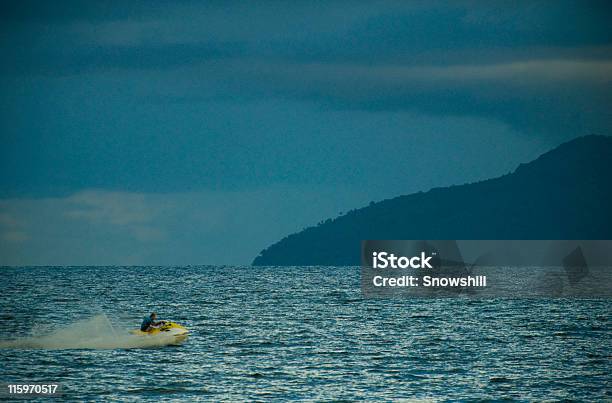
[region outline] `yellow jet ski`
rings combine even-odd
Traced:
[[[147,336],[151,337],[153,336],[172,337],[175,343],[179,343],[188,338],[189,332],[185,327],[179,324],[169,321],[165,321],[161,326],[157,327],[145,332],[137,329],[130,331],[131,334],[139,336]]]

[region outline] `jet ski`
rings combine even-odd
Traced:
[[[137,329],[130,331],[130,333],[137,336],[150,337],[158,336],[165,337],[172,337],[175,343],[179,343],[188,338],[189,332],[185,327],[179,324],[169,321],[165,321],[161,326],[153,328],[149,331],[145,332]]]

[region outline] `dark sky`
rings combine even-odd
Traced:
[[[579,1],[478,2],[394,1],[163,2],[113,1],[16,2],[0,4],[0,136],[0,264],[174,264],[247,263],[264,247],[287,234],[373,200],[500,175],[570,138],[591,133],[610,134],[612,90],[612,7],[607,2]]]

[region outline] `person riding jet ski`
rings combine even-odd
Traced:
[[[154,312],[143,319],[140,329],[135,329],[130,331],[131,335],[166,339],[166,341],[170,340],[169,344],[180,344],[188,338],[189,332],[185,327],[177,323],[165,320],[160,321],[156,321],[157,317],[156,313]]]
[[[140,329],[143,332],[149,332],[156,328],[158,328],[166,323],[165,321],[160,321],[156,322],[155,319],[156,321],[157,316],[155,312],[152,312],[151,314],[143,319]]]

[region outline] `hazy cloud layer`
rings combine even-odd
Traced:
[[[72,6],[67,2],[57,8],[5,5],[3,50],[6,61],[1,68],[5,75],[33,75],[60,77],[82,74],[112,74],[120,82],[135,72],[156,71],[164,83],[189,80],[190,85],[159,89],[153,81],[151,92],[162,98],[199,99],[281,97],[313,100],[336,108],[408,110],[439,114],[470,114],[499,119],[528,132],[552,136],[561,131],[577,134],[606,131],[611,124],[609,115],[612,53],[611,7],[605,2],[520,2],[510,5],[504,2],[324,2],[309,4],[271,2],[260,5],[228,2],[210,3],[178,2],[152,7],[111,2],[105,5]]]
[[[119,265],[146,264],[150,265],[209,264],[248,264],[264,247],[289,233],[294,232],[328,217],[337,215],[345,206],[353,203],[359,205],[367,202],[367,193],[347,189],[307,188],[277,187],[252,191],[224,192],[200,192],[165,194],[152,194],[85,190],[62,198],[24,199],[0,200],[0,265]]]

